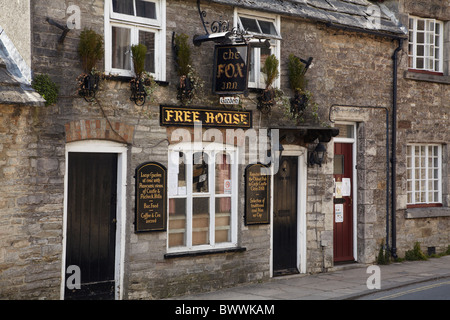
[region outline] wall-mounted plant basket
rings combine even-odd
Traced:
[[[290,99],[290,110],[292,114],[302,114],[304,111],[307,105],[308,101],[308,97],[306,94],[299,92],[295,92],[294,97]]]
[[[181,75],[179,79],[179,82],[177,86],[177,99],[183,104],[187,101],[188,101],[192,100],[193,96],[194,84],[192,80],[189,76],[185,75]]]
[[[82,97],[88,102],[90,102],[94,101],[96,93],[97,92],[99,87],[100,77],[98,74],[94,74],[90,73],[92,74],[84,74],[80,75],[77,79],[79,85],[78,94]]]
[[[134,102],[135,104],[140,106],[144,104],[146,100],[147,96],[147,93],[145,87],[145,81],[143,78],[139,77],[135,77],[130,81],[130,85],[131,93],[130,100]]]
[[[268,114],[271,110],[276,101],[275,100],[276,95],[275,94],[275,90],[270,88],[269,89],[265,89],[260,92],[257,97],[257,108],[260,112],[264,114]]]

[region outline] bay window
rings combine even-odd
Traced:
[[[208,249],[236,247],[237,239],[237,157],[235,148],[212,143],[208,148],[193,148],[185,143],[172,147],[169,151],[169,164],[168,174],[169,192],[168,251],[173,252]]]
[[[131,52],[131,45],[144,44],[147,48],[147,52],[145,62],[145,70],[153,75],[156,80],[165,81],[165,0],[105,0],[105,71],[114,74],[121,76],[134,76]]]

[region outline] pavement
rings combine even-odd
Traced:
[[[426,261],[408,261],[379,266],[379,282],[373,279],[377,273],[368,269],[369,265],[355,263],[335,267],[326,273],[314,274],[304,274],[276,277],[265,282],[254,284],[248,284],[206,293],[176,297],[171,300],[353,300],[377,292],[389,290],[412,284],[450,277],[450,256],[444,256],[439,258],[430,258]],[[380,288],[369,289],[367,284],[370,276],[369,287],[378,284]]]

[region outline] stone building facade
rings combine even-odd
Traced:
[[[103,223],[113,225],[108,231],[110,262],[94,271],[109,277],[106,286],[82,291],[83,298],[156,299],[222,288],[248,282],[264,281],[278,274],[327,272],[338,262],[374,263],[381,244],[394,245],[399,256],[419,241],[424,248],[433,247],[442,252],[449,244],[448,189],[446,110],[448,103],[449,5],[438,1],[424,10],[419,1],[386,1],[382,4],[361,0],[323,1],[211,1],[182,1],[178,0],[132,1],[132,10],[144,10],[138,15],[114,1],[31,1],[31,69],[34,75],[47,73],[60,87],[58,102],[49,106],[1,106],[1,133],[6,139],[0,146],[1,188],[7,188],[0,200],[0,297],[12,299],[63,299],[81,291],[67,287],[77,269],[69,269],[74,241],[82,248],[84,234],[75,241],[73,237],[78,202],[90,197],[73,191],[79,173],[89,169],[89,180],[81,189],[94,185],[92,192],[104,187],[95,180],[115,177],[109,181],[114,199],[111,220]],[[229,20],[231,25],[260,26],[250,44],[251,61],[248,92],[239,95],[240,106],[224,107],[210,89],[214,79],[214,36],[225,37],[204,28],[201,17],[208,22]],[[289,84],[289,54],[314,62],[305,75],[318,110],[308,108],[303,124],[287,118],[281,104],[264,114],[257,106],[258,95],[264,88],[259,70],[269,52],[280,61],[280,76],[275,82],[288,98],[294,96]],[[408,18],[423,15],[442,21],[443,52],[442,69],[435,73],[413,72],[408,65]],[[197,149],[192,145],[185,150],[179,141],[199,136],[195,128],[162,124],[162,106],[191,110],[220,110],[232,113],[251,111],[252,128],[235,127],[227,130],[218,126],[205,128],[200,133],[203,142],[215,141]],[[274,145],[281,144],[283,148],[279,169],[268,181],[268,220],[254,225],[248,219],[250,160],[254,140],[261,146],[271,144],[272,166],[276,163]],[[166,174],[167,208],[162,214],[163,229],[140,233],[138,209],[140,170],[147,165],[164,167]],[[83,29],[91,29],[104,36],[105,55],[97,67],[110,76],[103,80],[94,101],[88,102],[78,95],[77,76],[83,72],[77,50],[80,34]],[[411,159],[424,143],[433,152],[435,145],[437,164],[440,203],[409,203],[408,180],[415,169],[408,165],[407,149]],[[141,33],[149,37],[143,39],[154,47],[151,70],[159,84],[151,99],[141,106],[130,101],[130,80],[132,76],[129,52],[120,45],[140,42]],[[177,97],[178,78],[172,40],[179,34],[188,34],[195,70],[204,83],[203,91],[189,105],[182,105]],[[324,162],[319,166],[308,161],[319,142],[326,147]],[[276,232],[287,222],[293,230],[284,250]],[[278,199],[283,183],[294,181],[289,190],[295,190],[288,200]],[[392,133],[397,135],[395,180],[392,179]],[[397,130],[393,131],[394,78],[397,82]],[[185,159],[207,154],[213,162],[190,163]],[[47,17],[63,26],[69,21],[72,27],[61,40],[62,29],[50,23]],[[226,137],[229,131],[245,139],[220,142],[216,137]],[[288,250],[291,254],[290,266],[277,266]],[[90,267],[81,266],[82,286],[88,271]],[[396,186],[396,202],[392,202],[392,180]],[[294,204],[290,210],[282,206],[287,200]],[[193,38],[202,39],[199,46],[193,46]],[[294,212],[294,221],[286,216],[289,210]],[[179,157],[185,160],[183,165],[172,159]],[[270,38],[270,49],[261,44]],[[88,232],[98,225],[89,222]],[[200,210],[209,204],[206,216]],[[397,74],[393,57],[398,57]],[[236,161],[242,154],[247,161]]]

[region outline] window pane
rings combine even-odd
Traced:
[[[136,15],[140,17],[143,17],[152,19],[156,19],[156,6],[154,2],[145,1],[141,0],[136,0]]]
[[[261,82],[265,81],[266,79],[266,74],[262,72],[262,67],[263,69],[266,60],[271,54],[271,49],[269,48],[260,48],[260,65],[261,71],[260,69],[261,77]]]
[[[133,0],[114,0],[112,1],[113,5],[113,11],[117,13],[125,14],[134,16]]]
[[[131,70],[130,41],[131,33],[130,29],[124,28],[114,27],[113,25],[112,30],[112,67],[118,69]]]
[[[244,29],[245,30],[250,32],[259,33],[261,32],[257,24],[256,19],[252,19],[248,18],[240,17],[241,22]]]
[[[193,198],[193,219],[192,226],[193,230],[192,237],[192,245],[196,245],[209,244],[209,216],[210,212],[209,208],[210,198]]]
[[[424,59],[422,58],[418,58],[416,61],[416,67],[419,69],[423,69],[424,67]]]
[[[423,44],[425,39],[424,37],[424,33],[420,32],[418,32],[417,35],[417,43]]]
[[[258,20],[258,22],[262,31],[262,33],[270,35],[275,35],[277,36],[278,34],[273,23],[269,21],[266,21]]]
[[[198,152],[193,154],[193,193],[202,193],[209,192],[208,183],[208,155],[202,152]]]
[[[144,44],[147,48],[147,50],[145,62],[145,70],[149,72],[154,73],[155,71],[155,34],[151,32],[147,32],[139,30],[139,42],[140,44]]]
[[[215,211],[216,211],[215,216],[215,243],[231,242],[231,236],[230,232],[231,228],[231,198],[227,197],[228,198],[216,198]]]
[[[425,28],[425,21],[420,19],[418,19],[417,24],[417,29],[420,30],[424,30]]]
[[[255,68],[255,57],[256,51],[254,48],[250,48],[250,55],[249,72],[249,82],[254,82],[256,81]]]
[[[216,167],[215,171],[216,179],[216,186],[215,188],[216,194],[231,194],[231,173],[230,156],[225,153],[220,153],[216,155]]]
[[[169,199],[169,247],[186,246],[186,199]]]

